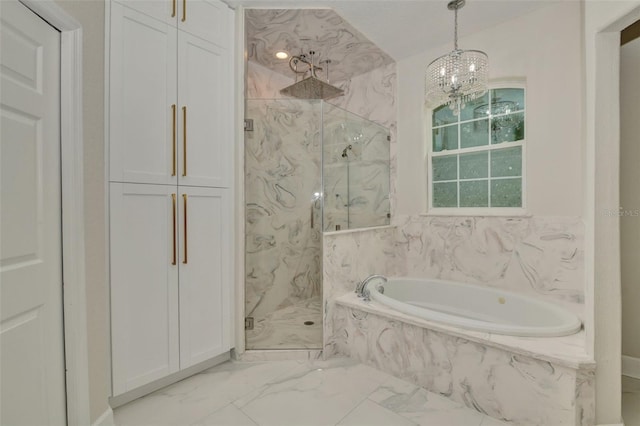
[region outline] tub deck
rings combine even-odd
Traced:
[[[468,330],[407,315],[374,301],[366,302],[349,293],[339,297],[328,307],[325,325],[325,356],[345,355],[461,403],[480,412],[512,425],[541,426],[555,425],[592,426],[595,420],[595,397],[594,393],[595,363],[586,353],[584,330],[572,335],[559,337],[516,337]]]
[[[373,300],[366,302],[357,297],[355,293],[348,293],[336,299],[336,304],[383,316],[395,320],[462,338],[496,348],[575,369],[595,369],[595,361],[587,355],[585,348],[586,338],[584,329],[572,335],[557,337],[519,337],[469,330],[435,321],[430,321],[399,312],[387,306]]]

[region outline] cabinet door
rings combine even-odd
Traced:
[[[232,86],[231,65],[228,51],[187,33],[179,31],[178,49],[179,55],[179,68],[178,72],[180,113],[179,150],[179,185],[218,187],[229,187],[231,182],[232,144]]]
[[[173,251],[178,219],[176,186],[110,183],[110,233],[111,309],[113,388],[115,396],[178,371],[179,367],[178,292],[178,266],[174,264]],[[173,202],[174,193],[176,197],[175,210]]]
[[[177,55],[176,51],[177,29],[116,3],[112,3],[110,61],[110,180],[120,182],[167,184],[176,182],[177,155],[174,141],[177,131],[174,127],[174,108],[177,116]]]
[[[231,29],[233,26],[233,12],[227,5],[220,1],[216,0],[178,0],[180,12],[178,22],[178,28],[191,34],[216,44],[222,47],[227,48],[231,42],[233,36]]]
[[[182,218],[180,225],[180,269],[179,273],[180,327],[180,367],[183,369],[226,352],[230,349],[230,337],[232,328],[230,300],[232,257],[230,203],[229,190],[213,188],[179,187],[180,214]]]
[[[126,6],[139,12],[143,13],[163,22],[176,26],[177,22],[179,4],[177,3],[183,0],[116,0],[116,2]]]

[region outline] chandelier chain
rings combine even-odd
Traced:
[[[455,7],[454,12],[454,50],[458,50],[458,7]]]

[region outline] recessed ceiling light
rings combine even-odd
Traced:
[[[286,59],[290,56],[289,55],[287,52],[283,51],[279,51],[274,55],[279,59]]]

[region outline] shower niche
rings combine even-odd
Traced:
[[[389,224],[389,131],[384,127],[320,100],[276,99],[260,99],[246,101],[246,117],[253,121],[253,130],[245,132],[245,311],[249,326],[246,332],[246,349],[320,349],[322,344],[322,232],[385,225]]]

